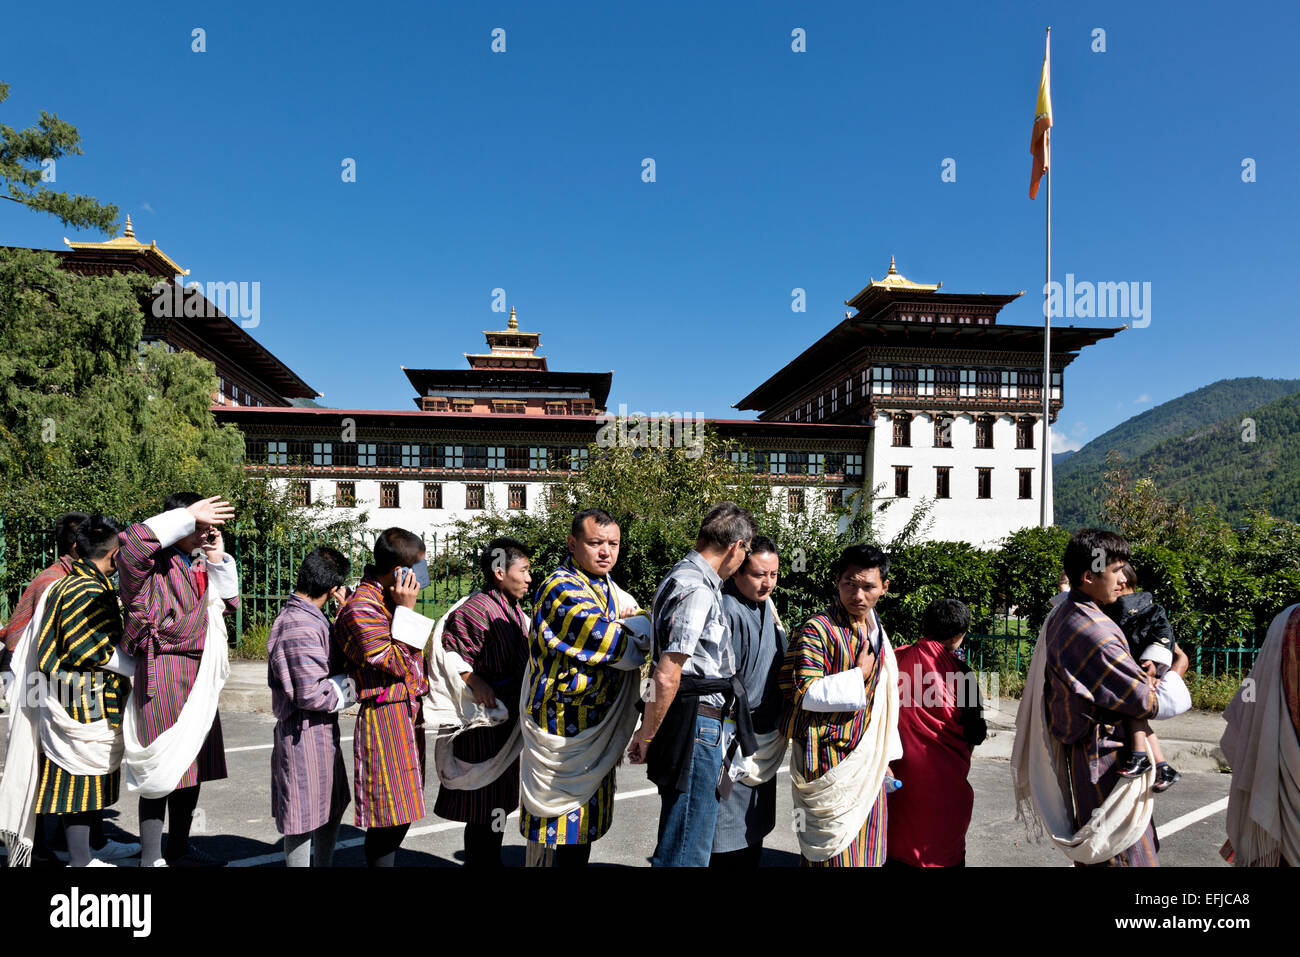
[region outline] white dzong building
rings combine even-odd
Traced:
[[[999,324],[999,310],[1023,294],[959,294],[940,292],[941,284],[916,284],[898,273],[892,257],[888,273],[845,302],[853,312],[737,404],[736,409],[757,411],[761,422],[864,424],[871,428],[865,488],[878,489],[875,507],[893,502],[878,513],[878,527],[886,541],[903,526],[922,497],[933,501],[928,539],[965,541],[987,547],[1020,528],[1038,525],[1043,441],[1043,327]],[[1053,422],[1063,403],[1063,373],[1082,348],[1114,335],[1121,329],[1068,327],[1052,328],[1050,405]]]

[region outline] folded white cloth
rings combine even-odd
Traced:
[[[197,756],[211,729],[217,710],[220,692],[230,672],[226,625],[223,618],[224,603],[210,580],[206,593],[208,624],[204,648],[195,682],[175,723],[145,747],[139,740],[137,689],[133,689],[131,699],[124,711],[122,728],[125,750],[122,763],[123,779],[127,792],[148,798],[160,797],[170,793]]]
[[[1219,742],[1232,770],[1226,830],[1236,866],[1277,866],[1283,858],[1292,866],[1300,865],[1300,744],[1288,711],[1282,677],[1282,655],[1286,627],[1291,615],[1300,609],[1300,603],[1284,609],[1271,624],[1253,669],[1223,714],[1228,727]]]
[[[899,712],[899,682],[895,654],[882,626],[880,632],[881,668],[867,728],[853,751],[838,764],[815,779],[807,781],[799,771],[799,753],[791,751],[790,766],[794,806],[803,811],[803,826],[797,831],[801,852],[809,861],[820,862],[834,857],[850,845],[860,832],[880,795],[889,764],[904,754],[898,730]]]
[[[467,596],[456,603],[437,621],[427,655],[429,690],[422,704],[426,733],[435,734],[435,764],[441,785],[456,790],[476,790],[493,782],[517,759],[522,747],[522,735],[517,725],[502,748],[492,758],[479,762],[468,762],[455,756],[452,741],[467,730],[503,724],[509,717],[507,707],[499,701],[491,708],[484,708],[475,701],[471,690],[462,675],[472,671],[461,656],[443,649],[442,637],[448,618],[471,596]]]
[[[394,612],[391,629],[393,639],[418,650],[423,650],[435,626],[435,621],[404,606],[398,605]]]
[[[1123,853],[1141,838],[1149,824],[1154,807],[1154,766],[1139,778],[1121,778],[1087,823],[1075,830],[1072,804],[1061,789],[1067,785],[1064,747],[1050,735],[1045,712],[1046,636],[1050,622],[1062,603],[1054,600],[1054,608],[1042,626],[1034,648],[1016,720],[1016,733],[1011,760],[1013,790],[1017,805],[1017,819],[1024,820],[1036,832],[1044,831],[1070,860],[1085,864],[1099,863]]]
[[[584,806],[595,793],[604,777],[617,765],[636,728],[639,679],[635,674],[623,674],[620,689],[604,720],[569,738],[550,734],[532,720],[527,711],[527,682],[521,697],[520,727],[523,733],[523,749],[521,755],[521,806],[526,811],[540,817],[562,817]],[[611,580],[610,584],[615,603],[615,617],[628,614],[639,607],[635,600]],[[647,653],[634,641],[637,651],[630,650],[615,667],[628,672],[638,670]]]
[[[36,817],[34,810],[40,754],[40,697],[31,693],[28,678],[35,670],[37,645],[36,634],[44,617],[48,587],[38,602],[33,616],[14,649],[12,663],[17,680],[10,686],[7,701],[9,725],[4,769],[0,781],[0,837],[9,849],[9,867],[29,866],[34,841]]]
[[[101,776],[119,768],[123,753],[123,738],[120,729],[111,727],[105,716],[88,723],[80,722],[68,715],[55,692],[56,682],[44,681],[41,717],[39,724],[41,745],[48,760],[73,775],[86,776]]]

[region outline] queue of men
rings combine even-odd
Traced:
[[[573,516],[564,560],[536,583],[528,544],[502,536],[479,556],[483,586],[435,621],[414,610],[429,577],[422,538],[399,527],[382,531],[354,590],[349,559],[324,546],[307,555],[267,641],[274,718],[270,805],[289,866],[328,866],[349,804],[370,867],[393,867],[410,825],[424,817],[428,748],[440,786],[433,813],[464,824],[465,864],[500,868],[506,819],[517,810],[529,867],[584,867],[614,819],[617,765],[643,763],[661,798],[653,866],[756,867],[776,822],[777,774],[788,764],[801,864],[808,866],[962,866],[975,793],[967,782],[973,750],[987,734],[977,683],[961,652],[971,615],[962,602],[940,598],[925,609],[918,640],[896,652],[876,607],[889,588],[890,559],[875,545],[850,545],[834,562],[826,608],[788,632],[772,598],[781,571],[777,547],[744,509],[724,501],[703,516],[696,542],[644,605],[613,581],[622,542],[617,519],[596,507]],[[6,630],[10,730],[0,797],[0,833],[15,867],[47,854],[46,825],[55,822],[71,866],[106,866],[139,854],[142,866],[219,866],[187,840],[201,782],[226,776],[217,700],[229,669],[223,616],[238,604],[238,576],[219,533],[234,512],[225,501],[187,493],[171,496],[158,516],[122,529],[105,516],[68,515],[59,523],[60,559],[27,587]],[[1020,809],[1077,865],[1157,864],[1151,795],[1178,778],[1132,759],[1146,721],[1189,708],[1181,651],[1156,668],[1107,613],[1124,591],[1129,546],[1115,534],[1087,528],[1073,536],[1062,559],[1067,583],[1042,628],[1020,709],[1011,775]],[[1260,864],[1300,861],[1299,710],[1300,605],[1279,614],[1255,668],[1272,698],[1233,701],[1223,748],[1236,758],[1225,856]],[[104,841],[102,812],[119,800],[122,785],[139,799],[140,845]],[[353,783],[347,781],[337,715],[356,705]]]

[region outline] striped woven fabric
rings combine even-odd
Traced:
[[[506,706],[510,717],[499,726],[476,729],[461,734],[453,740],[453,755],[471,763],[489,760],[499,753],[514,732],[518,718],[518,706],[524,673],[528,663],[528,618],[523,609],[498,589],[473,595],[447,618],[442,640],[444,648],[459,655],[477,675],[491,685],[498,701]],[[433,810],[437,815],[448,819],[489,825],[511,812],[519,805],[519,766],[517,760],[490,785],[471,791],[441,787]]]
[[[111,726],[119,728],[131,685],[125,677],[102,670],[121,640],[122,622],[116,595],[105,575],[87,560],[72,561],[70,572],[49,587],[44,618],[37,639],[37,667],[50,682],[51,690],[72,719],[87,724],[105,717]],[[120,770],[99,776],[72,775],[42,756],[38,776],[36,812],[58,814],[100,809],[113,805],[119,796]]]
[[[70,572],[73,559],[67,556],[61,556],[56,562],[39,573],[23,591],[8,622],[0,628],[0,638],[7,650],[13,651],[27,626],[30,622],[39,601],[46,588]]]
[[[272,691],[272,709],[277,721],[273,734],[271,765],[271,813],[281,834],[306,834],[341,816],[350,799],[337,716],[338,696],[328,678],[343,668],[331,669],[330,624],[324,613],[308,600],[293,594],[286,602],[271,629],[267,641],[268,683]]]
[[[1047,656],[1045,698],[1049,734],[1064,745],[1068,759],[1072,795],[1066,795],[1067,805],[1074,804],[1077,826],[1084,824],[1119,782],[1118,759],[1126,747],[1124,727],[1116,716],[1152,717],[1157,709],[1156,690],[1131,654],[1122,630],[1084,593],[1073,589],[1049,623],[1043,639]],[[1122,854],[1096,866],[1157,866],[1158,840],[1153,822],[1139,841]]]
[[[1283,685],[1286,707],[1296,734],[1300,737],[1300,604],[1291,613],[1285,626],[1282,654],[1283,663],[1282,667]]]
[[[886,860],[888,825],[888,810],[886,793],[882,785],[882,790],[861,830],[853,842],[836,856],[821,862],[812,862],[801,856],[801,865],[808,867],[882,867]]]
[[[613,665],[627,650],[628,638],[621,627],[615,625],[616,610],[607,580],[588,576],[568,557],[541,585],[535,597],[529,647],[530,661],[525,683],[529,715],[535,723],[550,733],[568,738],[604,720],[625,681],[638,681],[638,673],[617,670]],[[551,846],[589,843],[601,838],[611,825],[616,771],[611,770],[586,805],[562,818],[539,817],[521,809],[520,830],[526,840]]]
[[[358,690],[361,706],[354,732],[355,818],[357,827],[386,827],[409,823],[424,817],[424,738],[420,702],[428,687],[423,655],[393,638],[391,630],[392,614],[385,602],[383,587],[373,579],[364,579],[334,621],[332,637]]]
[[[828,712],[809,711],[802,708],[803,697],[817,680],[857,667],[857,658],[869,641],[866,626],[854,624],[837,598],[826,611],[808,621],[790,643],[780,674],[780,686],[788,704],[782,725],[799,752],[800,772],[808,780],[816,779],[842,761],[857,745],[868,726],[881,668],[881,657],[876,655],[873,675],[868,681],[867,706],[862,711]],[[880,628],[878,616],[874,624]]]
[[[172,547],[163,548],[148,525],[141,523],[130,525],[120,536],[121,546],[117,559],[122,600],[125,614],[122,649],[141,659],[136,672],[132,706],[138,708],[141,745],[148,745],[175,723],[197,677],[208,628],[207,610],[202,590],[187,556]],[[177,783],[177,789],[227,777],[219,712],[197,757]],[[225,611],[231,612],[240,604],[238,598],[225,600]]]

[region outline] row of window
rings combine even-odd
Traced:
[[[913,416],[906,413],[897,413],[892,418],[892,447],[911,447],[911,428]],[[975,418],[975,449],[994,449],[994,426],[996,416],[984,415]],[[953,448],[952,437],[953,416],[939,415],[933,419],[933,448]],[[1034,420],[1031,416],[1016,420],[1016,449],[1034,449]]]
[[[843,474],[846,478],[861,477],[863,473],[863,455],[855,453],[823,453],[743,450],[729,452],[730,462],[738,468],[751,470],[760,474],[783,475],[812,475]]]
[[[1042,398],[1042,373],[1028,370],[929,368],[894,366],[874,366],[833,385],[821,395],[808,399],[803,406],[794,408],[787,417],[794,421],[814,422],[822,420],[852,406],[856,398],[862,400],[874,395],[881,396],[989,400],[1025,400]],[[1059,401],[1061,397],[1062,372],[1051,372],[1052,401]]]
[[[271,465],[306,464],[317,466],[397,467],[411,469],[443,469],[545,471],[581,471],[589,462],[589,450],[585,447],[565,447],[438,445],[422,443],[335,442],[298,440],[264,440],[248,439],[250,458]]]
[[[985,315],[980,316],[924,313],[908,313],[900,312],[894,317],[897,321],[945,324],[965,324],[988,325],[994,324],[991,316]]]
[[[230,404],[259,407],[265,405],[256,395],[246,388],[241,390],[239,385],[223,376],[219,376],[219,394],[229,400]]]
[[[380,482],[378,508],[401,508],[400,482]],[[445,507],[442,483],[422,483],[422,509],[441,509]],[[485,509],[485,485],[472,483],[465,486],[464,508],[468,510]],[[356,482],[337,482],[334,503],[337,507],[356,507]],[[507,485],[507,508],[514,510],[526,510],[528,503],[527,486],[520,484]],[[310,481],[296,481],[290,484],[291,499],[294,505],[304,506],[312,504]],[[806,509],[806,489],[789,489],[787,493],[787,507],[790,512],[801,513]],[[833,509],[847,505],[848,490],[844,489],[825,490],[826,508]],[[563,493],[563,486],[554,485],[549,487],[553,496],[560,497]]]
[[[595,401],[587,398],[574,400],[547,400],[544,404],[544,410],[546,415],[595,415]],[[439,396],[424,396],[421,401],[421,407],[424,411],[439,412],[473,412],[474,400],[470,398],[451,398]],[[489,403],[493,413],[523,415],[527,410],[527,403],[522,400],[502,398],[492,398]]]
[[[951,497],[951,467],[935,467],[935,498],[940,499],[947,499]],[[976,497],[982,499],[991,498],[992,468],[978,466],[976,470]],[[895,498],[908,498],[910,466],[895,466]],[[1032,499],[1033,469],[1018,468],[1018,498],[1023,499]]]
[[[267,440],[248,439],[250,460],[273,465],[299,464],[326,467],[388,467],[412,469],[508,470],[537,472],[558,471],[582,471],[589,462],[589,448],[582,447],[492,446],[440,445],[412,443],[337,442],[275,439]],[[855,453],[813,453],[763,450],[730,452],[732,463],[767,475],[813,475],[842,474],[849,478],[862,477],[864,455]]]
[[[402,508],[399,482],[380,482],[379,487],[379,508]],[[441,509],[445,508],[442,483],[423,483],[422,494],[422,509]],[[337,482],[335,489],[334,505],[338,507],[356,507],[356,482]],[[464,509],[485,509],[485,486],[481,484],[466,484]],[[511,484],[507,490],[507,508],[520,510],[527,509],[527,485]],[[290,484],[291,501],[294,505],[305,506],[311,504],[311,483],[306,481],[296,481]],[[553,486],[557,492],[562,490],[560,486]]]

